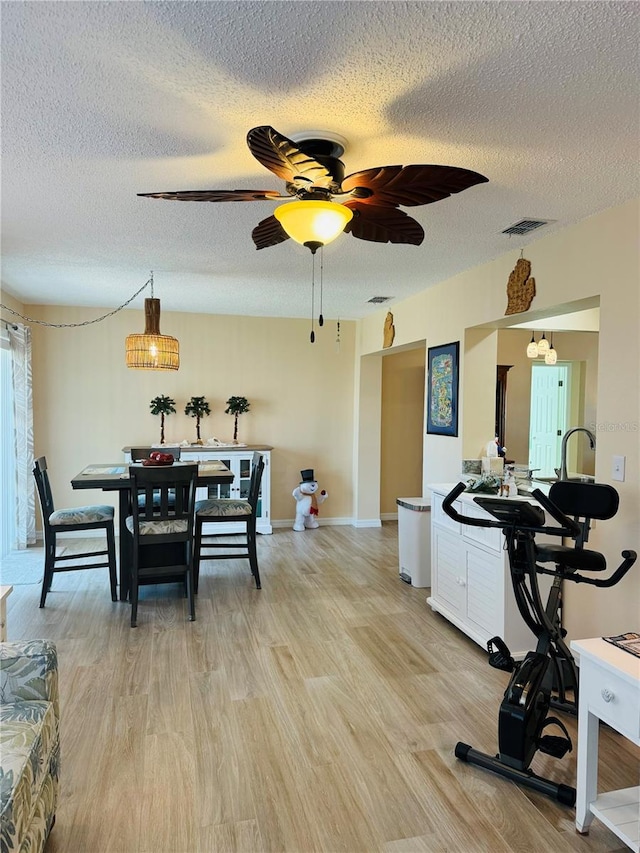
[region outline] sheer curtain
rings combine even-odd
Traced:
[[[32,395],[31,342],[31,329],[23,325],[9,324],[7,328],[11,361],[11,385],[5,389],[3,384],[3,399],[8,392],[12,395],[13,409],[13,441],[14,463],[13,481],[15,485],[13,507],[15,514],[15,540],[12,548],[23,549],[35,542],[35,499],[32,474],[33,456],[33,418]]]

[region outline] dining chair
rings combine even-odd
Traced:
[[[264,466],[264,455],[257,451],[253,453],[249,489],[247,499],[224,498],[200,500],[195,503],[195,530],[194,563],[195,592],[198,592],[199,573],[201,560],[248,559],[257,589],[262,589],[258,567],[256,541],[256,529],[257,509]],[[238,522],[244,524],[243,538],[241,542],[227,542],[229,534],[203,533],[203,526],[212,524]],[[202,549],[221,549],[224,553],[204,554]],[[223,537],[224,541],[220,541],[219,537]]]
[[[175,461],[180,460],[181,450],[180,446],[174,446],[148,447],[132,447],[130,451],[131,462],[136,463],[149,459],[152,452],[158,452],[169,453],[173,455]],[[159,497],[155,492],[153,498],[154,504],[157,508]],[[144,496],[140,496],[139,499],[144,506]],[[170,493],[170,502],[173,496]]]
[[[181,464],[176,466],[156,467],[130,466],[131,488],[131,515],[126,518],[126,527],[132,537],[132,555],[130,584],[131,626],[136,627],[140,585],[182,581],[185,585],[190,621],[195,619],[193,544],[193,532],[195,493],[198,464]]]
[[[114,507],[107,505],[94,505],[55,510],[48,472],[46,459],[43,455],[35,460],[33,471],[41,508],[45,545],[45,563],[40,604],[40,608],[44,608],[47,595],[50,590],[54,573],[108,567],[109,571],[112,601],[117,601],[117,573],[114,525]],[[106,548],[87,552],[57,555],[57,535],[77,531],[94,531],[103,529],[106,534]],[[106,556],[106,561],[77,563],[69,564],[69,562]]]

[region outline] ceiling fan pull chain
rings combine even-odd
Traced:
[[[314,319],[314,299],[315,277],[315,253],[312,256],[312,276],[311,299],[311,324],[310,341],[312,344],[315,342]]]
[[[321,328],[324,324],[323,311],[323,247],[321,247],[320,252],[320,311],[318,320],[318,324]]]

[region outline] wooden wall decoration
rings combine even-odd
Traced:
[[[395,328],[393,324],[393,314],[388,311],[384,322],[383,339],[383,348],[389,348],[393,343],[395,335]]]
[[[535,279],[530,277],[531,269],[531,265],[530,261],[521,257],[518,260],[508,279],[507,289],[508,303],[505,315],[520,313],[528,310],[536,294]]]

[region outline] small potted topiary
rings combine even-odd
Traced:
[[[227,401],[227,409],[225,409],[225,414],[230,414],[234,416],[234,430],[233,439],[234,443],[237,443],[238,430],[238,419],[239,415],[248,412],[250,408],[250,404],[246,398],[242,396],[231,396]]]
[[[197,438],[196,445],[202,445],[203,443],[200,432],[200,423],[202,416],[210,416],[210,407],[204,396],[192,396],[185,407],[185,414],[190,416],[196,418],[196,432]]]
[[[150,410],[153,415],[160,415],[161,419],[160,424],[160,444],[165,445],[165,417],[176,412],[174,400],[168,396],[160,395],[151,400],[150,405]]]

